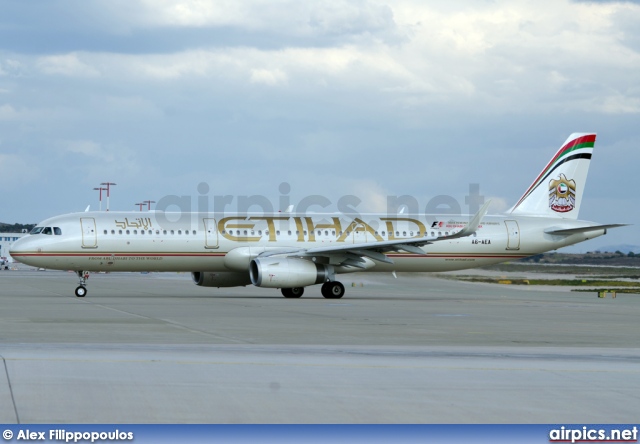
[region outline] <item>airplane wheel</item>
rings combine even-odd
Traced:
[[[85,297],[87,293],[87,291],[86,287],[80,286],[78,286],[75,290],[75,295],[78,297]]]
[[[284,288],[280,290],[285,298],[298,298],[302,296],[304,292],[304,287],[296,287],[294,288]]]
[[[335,281],[337,282],[328,282],[324,284],[321,289],[321,292],[324,297],[328,299],[338,299],[343,297],[345,293],[345,289],[342,283]]]

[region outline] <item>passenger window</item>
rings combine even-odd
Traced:
[[[136,235],[137,235],[137,230],[133,230],[133,234]]]
[[[111,230],[111,234],[114,235],[115,235],[115,230]]]
[[[174,229],[173,231],[172,229],[170,232],[171,235],[174,235],[175,233]]]
[[[278,229],[276,232],[276,235],[280,236],[278,235],[280,235],[280,231]]]
[[[145,234],[145,230],[141,230],[141,235],[144,235]]]
[[[124,234],[123,233],[122,230],[119,230],[118,233],[120,235]]]
[[[105,229],[103,233],[105,234],[103,235],[105,235],[109,234],[108,233],[107,229],[106,231]]]
[[[42,230],[42,234],[49,235],[53,234],[52,233],[51,227],[47,227]]]
[[[58,227],[54,227],[54,234],[57,235],[61,235],[62,233],[61,234],[61,229]]]
[[[126,234],[129,235],[130,234],[130,230],[126,230]]]
[[[291,230],[289,230],[288,233],[289,237],[292,233]]]

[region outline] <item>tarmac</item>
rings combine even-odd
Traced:
[[[74,297],[77,280],[72,273],[25,268],[0,273],[0,423],[437,423],[634,423],[640,410],[640,295],[620,295],[599,300],[596,294],[555,289],[460,282],[422,274],[356,274],[343,276],[347,294],[340,300],[323,299],[318,287],[308,287],[301,299],[284,299],[277,290],[254,288],[203,288],[195,286],[187,273],[129,273],[91,274],[87,298]]]

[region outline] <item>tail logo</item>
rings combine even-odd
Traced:
[[[568,180],[564,174],[560,174],[559,178],[550,180],[549,185],[549,205],[552,210],[559,213],[565,213],[573,210],[575,206],[576,190],[576,184],[574,180]]]

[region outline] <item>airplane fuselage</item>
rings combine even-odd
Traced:
[[[469,222],[469,216],[434,215],[430,216],[363,214],[356,217],[334,214],[313,215],[275,214],[220,215],[191,213],[133,212],[85,212],[54,217],[39,223],[40,227],[51,227],[51,234],[28,235],[15,243],[13,255],[17,260],[36,267],[65,270],[110,271],[240,272],[247,271],[249,259],[270,250],[301,249],[351,244],[360,245],[387,240],[414,239],[427,236],[445,236],[460,230]],[[474,235],[439,242],[421,247],[424,255],[399,251],[385,254],[393,263],[368,261],[365,268],[338,267],[338,273],[357,271],[384,272],[439,272],[472,268],[522,258],[570,245],[605,234],[604,229],[562,236],[544,233],[547,228],[564,229],[587,226],[593,223],[576,220],[539,217],[485,216]]]

